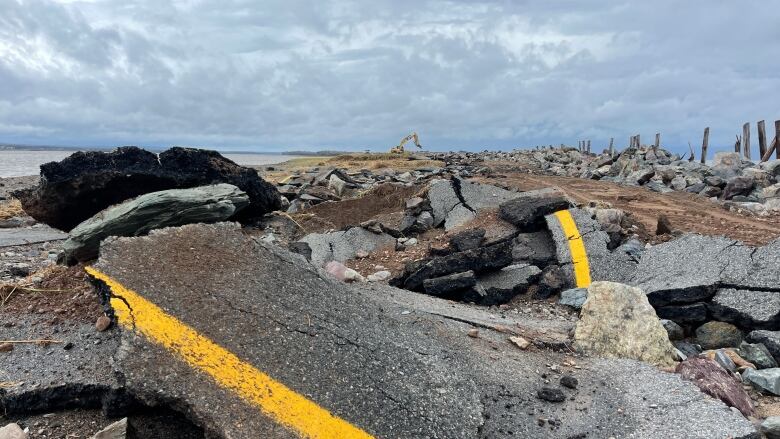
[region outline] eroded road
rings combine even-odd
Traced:
[[[236,224],[186,226],[154,232],[149,237],[113,239],[104,243],[99,261],[92,269],[93,276],[104,280],[121,327],[121,340],[111,360],[117,380],[128,393],[150,405],[167,405],[179,410],[213,436],[236,438],[275,437],[438,437],[442,438],[507,437],[752,437],[755,429],[746,419],[678,377],[634,361],[576,358],[576,364],[564,353],[533,347],[523,351],[507,341],[516,332],[535,340],[565,340],[569,327],[564,323],[524,320],[381,285],[348,286],[331,279],[300,257],[245,236]],[[553,403],[537,399],[537,391],[548,382],[556,385],[562,374],[572,374],[580,381],[576,390],[566,389],[566,401]],[[478,327],[479,337],[468,337],[467,332]]]

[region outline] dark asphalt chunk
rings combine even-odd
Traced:
[[[696,437],[748,437],[756,431],[748,421],[674,376],[634,361],[582,359],[577,397],[553,405],[535,398],[543,379],[532,371],[545,369],[546,364],[563,362],[563,353],[520,351],[504,341],[507,335],[488,328],[513,327],[524,322],[492,315],[488,311],[382,285],[346,285],[333,281],[299,256],[244,236],[236,224],[190,225],[157,231],[147,237],[110,239],[104,243],[97,268],[254,366],[343,419],[378,437],[492,438],[497,437],[564,437],[595,430],[606,436],[655,438]],[[115,363],[129,390],[151,402],[164,400],[204,427],[208,433],[231,438],[289,437],[293,435],[235,395],[142,336],[126,331]],[[544,413],[546,418],[565,419],[554,431],[538,425],[535,415]],[[481,327],[479,339],[465,335],[476,326]],[[624,407],[625,416],[615,416],[615,407]]]

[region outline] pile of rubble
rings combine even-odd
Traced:
[[[522,168],[535,173],[600,180],[635,186],[643,186],[656,192],[685,191],[724,201],[730,206],[761,215],[780,210],[780,159],[757,163],[744,159],[739,153],[719,152],[709,164],[687,160],[660,147],[644,146],[628,148],[613,155],[606,151],[599,155],[582,152],[572,147],[549,148],[534,150],[515,150],[508,152],[461,153],[447,156],[447,160],[473,163],[482,160],[497,160],[516,163]],[[443,159],[446,157],[434,155],[434,158]]]

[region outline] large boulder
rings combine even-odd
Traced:
[[[147,193],[170,189],[189,188],[220,183],[227,183],[236,186],[248,195],[250,203],[236,219],[251,218],[281,208],[281,198],[276,188],[259,177],[255,170],[238,165],[214,151],[175,147],[156,155],[139,147],[120,147],[112,152],[78,152],[59,162],[52,162],[41,165],[41,180],[36,187],[16,192],[15,196],[20,200],[25,211],[36,220],[62,230],[68,231],[107,207]]]
[[[353,227],[343,231],[339,231],[323,233],[310,233],[299,240],[310,247],[310,261],[318,266],[333,260],[343,262],[355,258],[358,252],[372,252],[380,248],[389,248],[395,246],[396,238],[384,232],[376,233],[361,227]]]
[[[675,369],[683,378],[692,382],[703,392],[722,401],[728,406],[736,408],[746,417],[755,415],[755,411],[752,405],[750,397],[742,387],[741,383],[714,361],[708,358],[700,357],[693,357],[678,364]]]
[[[108,208],[83,222],[71,230],[68,238],[63,245],[63,257],[66,263],[71,264],[95,259],[98,255],[100,242],[108,236],[136,236],[143,235],[154,229],[193,223],[209,223],[227,220],[249,204],[249,196],[235,186],[228,184],[219,184],[188,189],[176,189],[149,193]]]
[[[638,288],[614,282],[599,281],[592,283],[588,289],[588,297],[581,310],[581,317],[575,329],[574,342],[578,349],[609,358],[630,358],[661,366],[670,366],[674,364],[676,356],[674,347],[669,340],[667,333],[643,291]]]

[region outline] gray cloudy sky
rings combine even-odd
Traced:
[[[665,0],[643,1],[420,1],[398,0],[347,1],[153,0],[0,0],[0,142],[72,145],[190,145],[253,150],[389,148],[411,130],[417,130],[424,146],[431,149],[498,149],[591,139],[600,148],[613,135],[622,146],[634,132],[648,140],[659,130],[664,143],[680,151],[701,142],[702,128],[712,126],[711,144],[730,148],[743,122],[780,119],[780,8],[772,1]]]

